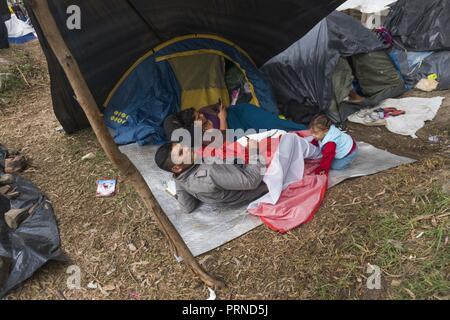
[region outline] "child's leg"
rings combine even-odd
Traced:
[[[332,161],[331,168],[333,170],[340,170],[345,169],[350,166],[350,165],[357,156],[358,154],[358,149],[355,149],[351,154],[341,159],[335,159]]]

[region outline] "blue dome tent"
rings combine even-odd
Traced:
[[[223,66],[226,60],[241,72],[249,91],[251,103],[271,113],[277,113],[277,107],[269,85],[252,60],[245,51],[229,41],[218,36],[197,34],[179,37],[162,44],[151,50],[136,61],[125,73],[114,87],[104,103],[105,109],[104,115],[106,124],[115,131],[115,141],[119,144],[125,144],[135,142],[142,144],[149,143],[156,144],[165,141],[162,125],[165,118],[170,114],[189,107],[197,108],[215,103],[220,97],[225,103],[229,101],[229,93],[223,80],[224,74]]]

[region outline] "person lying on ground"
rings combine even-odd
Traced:
[[[269,191],[263,181],[263,176],[262,171],[264,166],[259,160],[256,151],[257,145],[257,141],[249,140],[249,147],[252,151],[250,153],[253,157],[248,165],[230,164],[196,164],[196,154],[193,149],[180,143],[169,142],[159,147],[155,155],[155,161],[158,167],[165,171],[173,173],[173,177],[175,181],[177,190],[176,196],[180,205],[185,212],[190,213],[198,206],[200,202],[212,204],[220,203],[230,205],[236,205],[244,203],[248,203]]]
[[[351,164],[358,154],[357,144],[351,136],[343,132],[331,123],[333,122],[324,114],[320,114],[313,118],[310,124],[311,133],[315,140],[312,143],[320,147],[322,154],[322,159],[320,165],[315,171],[316,174],[328,174],[330,169],[339,170],[347,168]]]
[[[202,130],[206,131],[210,129],[218,129],[223,131],[227,129],[232,129],[234,130],[241,129],[245,131],[250,129],[259,130],[263,130],[278,129],[286,131],[298,131],[306,129],[305,125],[296,123],[292,121],[280,119],[279,117],[252,104],[239,104],[227,107],[220,103],[212,106],[205,107],[197,111],[192,108],[184,110],[168,117],[164,123],[164,127],[167,139],[170,139],[172,133],[175,129],[182,128],[189,129],[193,127],[195,121],[202,121]]]

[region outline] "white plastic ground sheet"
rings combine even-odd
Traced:
[[[364,109],[349,116],[348,119],[351,122],[367,125],[372,125],[375,119],[373,118],[372,111],[378,108],[384,108],[393,107],[405,111],[404,115],[393,117],[389,117],[379,123],[385,126],[391,132],[412,137],[417,139],[416,132],[425,125],[425,122],[433,120],[442,104],[444,97],[423,98],[409,97],[410,98],[392,99],[387,99],[375,108],[368,109]]]
[[[249,215],[246,211],[247,204],[233,208],[224,206],[201,204],[192,214],[186,214],[181,211],[175,198],[166,190],[167,184],[171,179],[171,175],[159,169],[154,162],[154,156],[157,146],[140,146],[133,144],[119,147],[121,151],[128,156],[143,176],[157,200],[188,246],[195,257],[216,248],[246,233],[262,224],[259,218]],[[331,187],[349,178],[369,175],[402,165],[414,162],[415,160],[394,155],[390,153],[376,148],[364,142],[358,143],[360,153],[349,169],[338,171],[331,171],[329,185]]]

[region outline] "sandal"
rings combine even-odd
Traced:
[[[402,110],[398,110],[397,108],[389,107],[387,108],[383,108],[385,115],[390,116],[396,117],[394,116],[404,115],[406,112]]]

